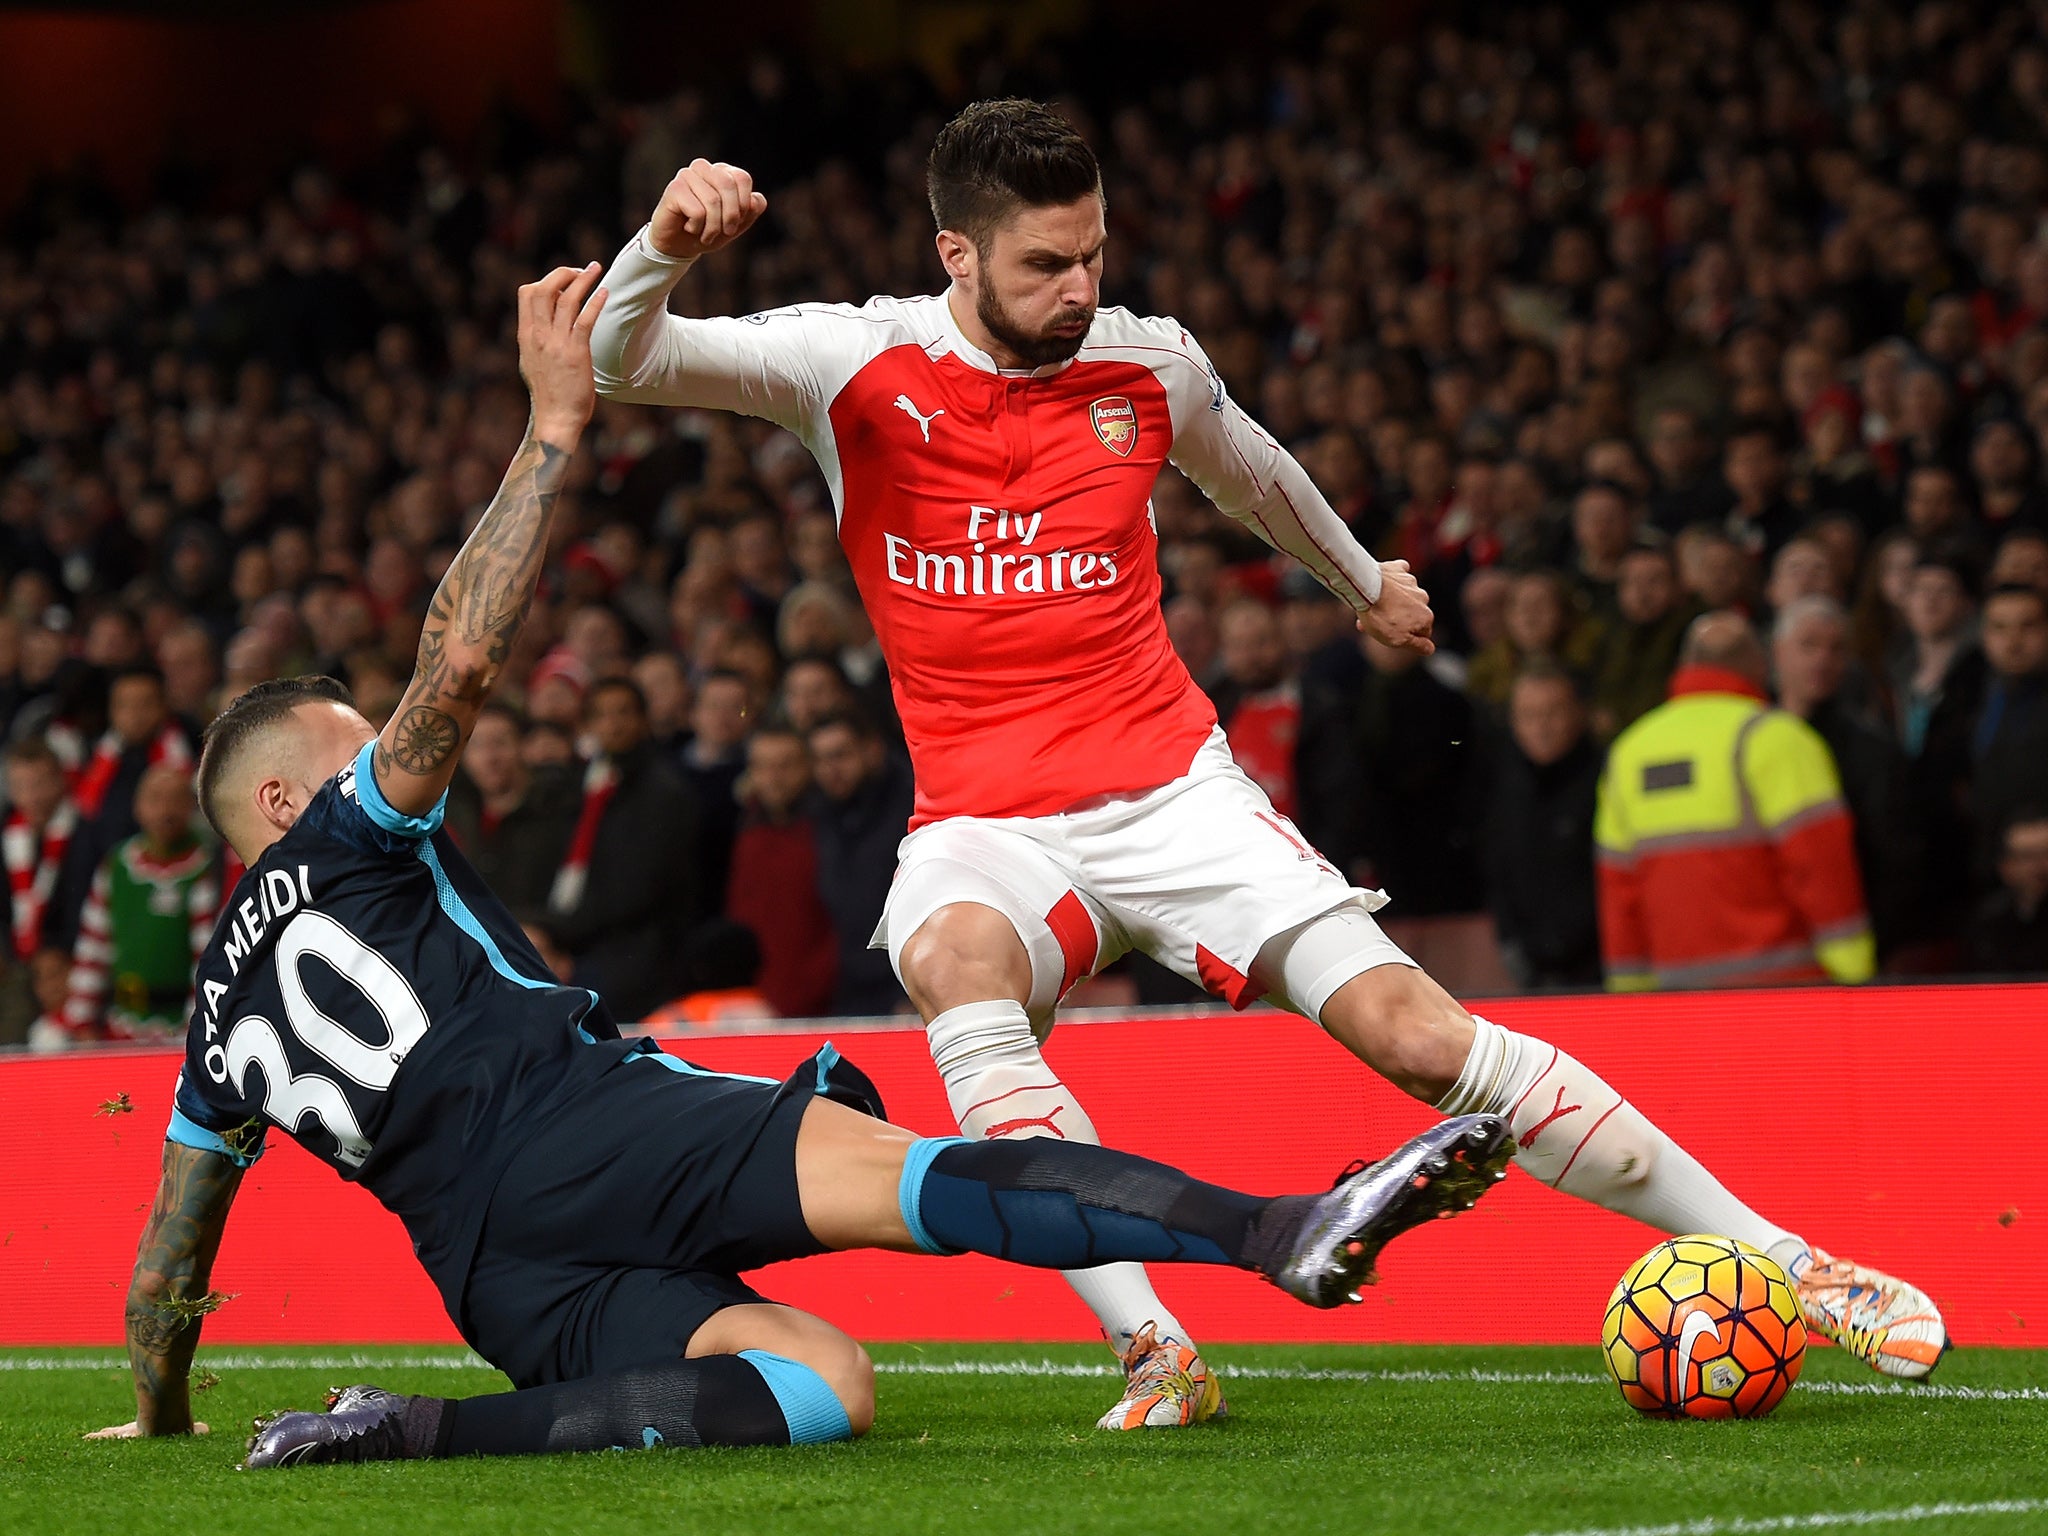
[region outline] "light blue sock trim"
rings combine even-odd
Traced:
[[[911,1236],[924,1251],[933,1255],[950,1256],[960,1251],[940,1245],[931,1235],[923,1223],[920,1207],[922,1186],[929,1168],[938,1155],[950,1147],[968,1144],[968,1137],[938,1137],[917,1139],[907,1152],[899,1183],[899,1208]]]
[[[816,1371],[800,1362],[761,1350],[744,1350],[738,1354],[761,1374],[784,1415],[792,1445],[826,1443],[854,1438],[850,1420],[841,1401]]]

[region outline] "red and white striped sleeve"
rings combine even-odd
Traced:
[[[1142,322],[1169,337],[1168,359],[1155,370],[1167,392],[1175,431],[1171,460],[1219,509],[1307,567],[1334,594],[1360,612],[1378,599],[1381,585],[1380,564],[1357,541],[1300,464],[1229,397],[1218,372],[1197,343],[1175,322],[1166,319]]]
[[[62,1020],[65,1029],[75,1037],[88,1037],[102,1021],[106,1004],[113,951],[111,924],[111,862],[103,862],[96,872],[82,911],[73,953]]]

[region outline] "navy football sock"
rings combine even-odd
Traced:
[[[1097,1146],[1035,1137],[996,1141],[924,1140],[912,1146],[899,1191],[906,1223],[922,1247],[934,1252],[977,1252],[1036,1267],[1070,1269],[1123,1261],[1208,1263],[1270,1270],[1297,1228],[1310,1197],[1261,1198],[1199,1181],[1169,1166]]]
[[[843,1407],[820,1376],[802,1364],[758,1350],[738,1355],[715,1355],[617,1371],[583,1379],[458,1400],[414,1399],[406,1411],[406,1440],[410,1454],[446,1457],[696,1446],[781,1445],[849,1438],[852,1430]]]

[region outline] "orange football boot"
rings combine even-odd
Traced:
[[[1794,1283],[1809,1330],[1841,1347],[1873,1369],[1888,1376],[1916,1380],[1930,1375],[1950,1345],[1943,1320],[1933,1301],[1919,1289],[1876,1270],[1836,1258],[1815,1247],[1810,1264]]]
[[[1123,1397],[1097,1421],[1097,1428],[1108,1430],[1183,1427],[1228,1416],[1219,1380],[1192,1348],[1175,1338],[1159,1336],[1154,1325],[1148,1322],[1138,1331],[1129,1350],[1121,1356],[1128,1382]]]

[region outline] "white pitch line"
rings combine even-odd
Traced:
[[[265,1354],[204,1352],[193,1361],[196,1367],[219,1370],[364,1369],[389,1368],[420,1369],[491,1369],[487,1362],[472,1353],[396,1355],[354,1353],[288,1357]],[[126,1356],[0,1356],[0,1372],[82,1371],[124,1369],[130,1365]]]
[[[1463,1370],[1225,1366],[1217,1368],[1227,1378],[1292,1382],[1411,1383],[1602,1386],[1610,1384],[1606,1374],[1585,1372],[1520,1372],[1478,1369]],[[213,1370],[260,1370],[490,1369],[487,1362],[470,1352],[398,1355],[344,1353],[298,1356],[246,1353],[205,1353],[194,1363]],[[1008,1360],[878,1361],[877,1374],[940,1377],[1106,1378],[1122,1374],[1114,1364],[1017,1358]],[[2048,1387],[1986,1388],[1932,1384],[1917,1387],[1894,1382],[1851,1382],[1808,1380],[1796,1390],[1811,1395],[2005,1402],[2048,1402]],[[0,1372],[115,1370],[128,1366],[124,1356],[0,1356]]]
[[[1474,1384],[1609,1385],[1611,1380],[1603,1373],[1517,1372],[1491,1370],[1385,1370],[1364,1368],[1236,1367],[1223,1362],[1217,1366],[1219,1376],[1248,1380]],[[1013,1376],[1092,1377],[1121,1374],[1114,1365],[1019,1359],[990,1361],[877,1362],[877,1374],[949,1376]],[[2048,1387],[1980,1388],[1932,1384],[1916,1387],[1893,1382],[1846,1382],[1811,1380],[1795,1389],[1809,1394],[1984,1401],[2048,1401]]]
[[[1926,1520],[2048,1512],[2048,1499],[2021,1499],[1963,1503],[1950,1502],[1914,1505],[1891,1509],[1816,1512],[1811,1514],[1764,1517],[1708,1517],[1670,1524],[1578,1529],[1566,1532],[1534,1533],[1534,1536],[1758,1536],[1767,1533],[1918,1523]]]

